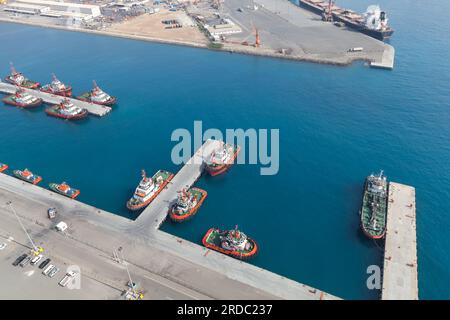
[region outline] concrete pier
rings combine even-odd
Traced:
[[[402,184],[390,182],[389,190],[386,233],[385,240],[385,246],[383,276],[382,295],[382,300],[418,300],[418,281],[417,258],[416,227],[416,213],[415,188]]]
[[[113,260],[112,251],[120,249],[125,257],[134,281],[138,282],[145,291],[145,296],[151,299],[301,299],[315,300],[340,299],[332,295],[301,283],[297,282],[250,264],[246,263],[161,231],[158,228],[167,215],[167,211],[172,201],[176,199],[177,191],[187,186],[191,186],[201,175],[204,167],[204,160],[223,142],[208,140],[193,156],[187,164],[179,171],[170,184],[141,215],[137,220],[133,221],[68,198],[38,186],[32,185],[5,174],[0,174],[0,238],[8,239],[13,237],[16,244],[10,244],[14,253],[0,258],[0,281],[2,276],[12,277],[10,288],[5,283],[5,290],[13,293],[18,281],[29,281],[27,287],[28,296],[34,298],[42,298],[43,294],[53,298],[60,297],[58,287],[46,284],[34,286],[33,276],[26,279],[18,278],[21,274],[11,267],[12,261],[29,247],[28,241],[12,212],[5,203],[12,201],[18,214],[36,242],[45,249],[45,255],[50,257],[59,264],[75,264],[80,266],[83,275],[91,280],[93,288],[81,293],[77,290],[72,290],[74,297],[66,292],[64,298],[79,297],[91,297],[94,291],[96,298],[114,299],[125,286],[128,280],[124,267]],[[54,231],[54,225],[63,220],[69,227],[65,234]],[[46,210],[50,207],[55,207],[58,212],[57,218],[53,220],[48,219]],[[19,298],[24,295],[19,292],[8,298]]]
[[[393,46],[386,44],[385,43],[385,48],[380,61],[377,60],[370,62],[370,67],[391,70],[395,67],[394,66],[395,50]]]
[[[112,109],[111,107],[105,106],[100,105],[88,102],[81,101],[73,98],[68,98],[72,103],[78,107],[86,109],[90,114],[101,117],[109,113]],[[58,104],[63,101],[64,97],[40,91],[40,90],[22,88],[26,92],[32,95],[42,99],[45,103],[52,104]],[[0,92],[6,94],[13,94],[17,91],[17,87],[8,83],[0,81]]]
[[[180,170],[166,187],[166,189],[161,192],[139,216],[136,220],[134,224],[143,226],[149,229],[158,229],[166,218],[169,208],[177,199],[179,192],[186,188],[190,188],[198,179],[202,175],[204,167],[204,160],[210,156],[212,152],[222,146],[223,142],[215,140],[207,140],[191,158]]]

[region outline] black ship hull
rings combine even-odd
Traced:
[[[313,5],[315,4],[310,3],[300,0],[299,1],[299,6],[309,10],[317,14],[322,15],[323,11],[324,10],[320,7]]]

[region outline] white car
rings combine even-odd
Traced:
[[[7,244],[5,243],[1,243],[0,246],[0,250],[2,250],[6,248]]]
[[[38,255],[36,256],[32,259],[30,263],[32,264],[30,265],[34,265],[36,264],[41,260],[43,256],[42,255]]]
[[[52,278],[57,274],[55,273],[58,273],[60,269],[59,268],[55,266],[48,274],[49,277]]]
[[[48,265],[43,271],[42,274],[44,275],[48,275],[48,274],[55,266],[52,264]]]

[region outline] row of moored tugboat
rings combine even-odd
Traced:
[[[24,89],[34,89],[51,94],[67,97],[58,104],[49,106],[45,111],[48,115],[59,118],[70,120],[77,120],[85,118],[89,113],[86,109],[76,106],[70,99],[72,96],[72,87],[63,83],[53,74],[53,78],[51,83],[41,87],[40,83],[28,79],[21,73],[16,71],[11,64],[11,72],[4,81],[17,86],[17,91],[13,94],[8,96],[3,99],[3,103],[23,108],[33,108],[38,107],[43,104],[43,100],[35,96]],[[76,99],[83,101],[100,105],[110,106],[116,104],[116,98],[103,91],[94,80],[93,87],[91,90],[80,95]]]
[[[50,189],[58,193],[68,197],[74,199],[80,194],[80,191],[76,189],[70,187],[65,181],[60,184],[54,183],[50,183],[49,186]],[[13,175],[17,178],[29,183],[36,185],[42,181],[42,177],[34,173],[27,168],[23,170],[13,170]],[[0,172],[3,172],[7,170],[9,166],[0,162]]]

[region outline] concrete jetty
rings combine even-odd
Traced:
[[[146,230],[145,232],[149,232],[149,229],[158,229],[165,220],[170,207],[177,199],[179,192],[186,188],[190,188],[198,179],[202,175],[204,167],[204,159],[207,159],[213,151],[221,147],[223,143],[221,141],[209,139],[197,150],[191,158],[180,170],[166,187],[152,202],[138,217],[135,222],[136,225],[144,226]]]
[[[382,300],[418,300],[418,281],[417,258],[416,227],[416,213],[415,188],[407,185],[391,182],[389,188],[386,234],[385,239],[385,246],[383,276],[382,295]]]
[[[370,62],[370,67],[391,70],[395,67],[394,66],[395,50],[393,46],[386,44],[385,43],[385,48],[381,58],[381,60],[377,60],[373,61]]]
[[[176,199],[178,190],[191,185],[200,177],[204,168],[204,161],[222,142],[209,139],[179,171],[170,184],[135,221],[130,220],[63,196],[41,187],[27,183],[5,174],[0,174],[0,238],[8,239],[13,236],[16,246],[14,253],[0,258],[0,271],[5,272],[12,277],[11,290],[21,280],[18,273],[10,267],[13,259],[23,253],[29,243],[12,212],[5,203],[11,201],[25,226],[37,243],[45,249],[45,254],[60,264],[76,264],[80,267],[84,276],[89,278],[95,288],[87,289],[83,286],[84,293],[71,289],[79,297],[90,297],[94,291],[96,297],[105,297],[111,300],[118,296],[111,289],[122,291],[128,279],[125,270],[114,260],[112,252],[119,249],[125,257],[134,281],[138,282],[146,291],[145,296],[151,299],[299,299],[317,300],[340,299],[330,294],[263,269],[205,248],[199,245],[166,233],[157,229],[165,218],[171,202]],[[59,289],[46,285],[33,285],[35,280],[30,278],[27,288],[29,297],[39,298],[44,294],[55,298],[59,296]],[[54,231],[54,225],[63,220],[70,227],[64,234]],[[48,219],[46,210],[50,207],[55,207],[58,212],[57,218],[53,220]],[[22,297],[19,291],[17,298]],[[9,289],[6,283],[4,288]]]
[[[68,98],[73,104],[81,108],[85,109],[91,114],[97,116],[102,117],[109,113],[112,109],[111,107],[105,106],[83,101],[76,99],[72,98]],[[66,98],[64,97],[48,93],[33,89],[22,88],[26,92],[32,95],[42,99],[45,103],[52,104],[59,104]],[[0,92],[7,94],[13,94],[17,91],[17,87],[11,84],[0,81]]]

